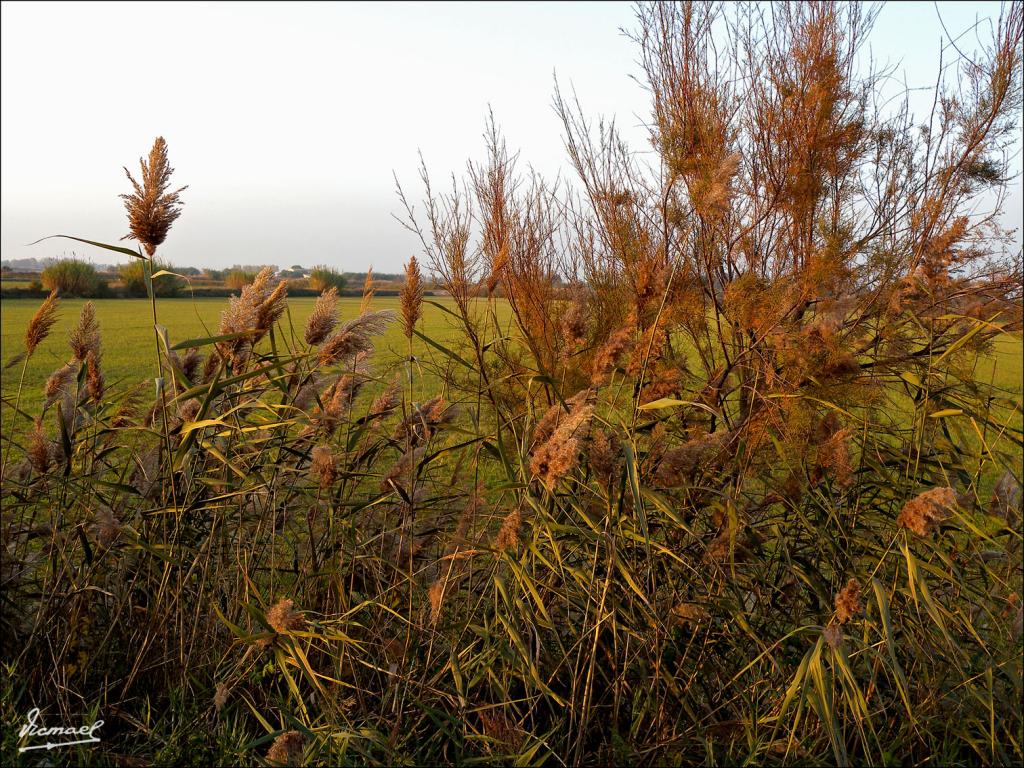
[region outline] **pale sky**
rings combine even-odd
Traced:
[[[640,77],[636,46],[618,30],[635,26],[629,3],[372,3],[1,3],[0,256],[9,259],[77,254],[103,264],[118,261],[113,253],[63,241],[24,245],[54,232],[113,242],[128,231],[118,194],[129,190],[122,166],[135,170],[157,134],[166,137],[177,184],[188,184],[183,212],[160,254],[179,265],[223,267],[234,263],[327,264],[346,271],[396,272],[418,244],[391,216],[402,212],[394,191],[393,172],[418,201],[418,150],[439,183],[482,155],[482,133],[489,104],[513,149],[545,176],[568,175],[560,125],[551,107],[555,73],[565,89],[573,86],[587,115],[613,117],[636,149],[646,149],[647,95],[631,77]],[[883,8],[870,43],[876,59],[900,65],[910,85],[933,85],[943,31],[933,3],[895,3]],[[998,17],[998,3],[940,3],[947,29],[955,36],[979,19]],[[1019,177],[1011,198],[1010,224],[1020,227],[1022,197]],[[976,45],[972,34],[960,46]]]

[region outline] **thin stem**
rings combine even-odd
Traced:
[[[26,354],[21,373],[19,383],[8,439],[8,444],[2,464],[0,464],[0,477],[4,476],[12,448],[13,442],[14,429],[19,411],[22,391],[30,355]]]

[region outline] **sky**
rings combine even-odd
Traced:
[[[491,108],[511,148],[543,175],[570,177],[560,124],[551,104],[556,76],[564,89],[574,88],[586,115],[613,118],[633,147],[646,148],[647,94],[635,80],[641,76],[636,46],[620,30],[635,28],[630,3],[86,3],[3,2],[0,6],[0,254],[3,260],[77,255],[99,263],[117,262],[115,254],[62,240],[26,245],[56,232],[113,243],[128,231],[118,194],[129,191],[122,165],[134,171],[158,134],[166,138],[177,184],[188,184],[182,217],[176,222],[160,255],[179,265],[222,267],[234,264],[325,264],[346,271],[396,272],[419,245],[394,217],[403,213],[395,192],[396,175],[413,201],[419,200],[419,152],[438,183],[482,157],[485,119]],[[870,42],[874,58],[897,68],[910,85],[931,86],[945,33],[933,3],[891,3],[882,10]],[[980,19],[998,17],[998,3],[939,3],[945,27],[956,36]],[[1011,194],[1009,224],[1020,227],[1023,197],[1019,177]],[[968,35],[959,44],[970,48],[976,38]]]

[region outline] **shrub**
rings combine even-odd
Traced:
[[[257,273],[239,268],[231,268],[224,273],[223,279],[226,286],[231,289],[239,290],[252,282],[255,278]]]
[[[66,297],[96,297],[105,294],[107,289],[107,284],[100,276],[92,264],[76,259],[62,259],[47,266],[40,275],[40,281],[47,290],[57,290],[60,295]]]
[[[324,291],[330,288],[334,288],[339,291],[343,290],[347,284],[346,278],[340,273],[332,268],[325,266],[316,266],[310,271],[308,279],[310,287],[318,291]]]
[[[128,295],[136,297],[148,296],[146,281],[147,268],[144,261],[139,258],[131,261],[118,267],[118,274]],[[159,297],[175,297],[186,286],[186,282],[183,278],[173,275],[160,275],[154,281],[154,294]],[[153,264],[153,274],[162,270],[175,271],[175,267],[156,259]]]

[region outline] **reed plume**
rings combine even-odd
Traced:
[[[318,298],[305,326],[304,337],[307,344],[317,345],[330,335],[337,323],[337,288],[332,286],[323,292]]]
[[[861,585],[855,578],[851,578],[846,585],[835,597],[835,604],[836,616],[840,624],[844,623],[857,616],[862,612],[861,597]]]
[[[634,344],[635,326],[630,322],[611,334],[611,335],[594,357],[591,370],[593,385],[600,386],[606,384],[622,355],[633,348]]]
[[[522,522],[521,512],[519,507],[514,507],[504,519],[501,527],[495,539],[494,548],[500,551],[517,548],[519,544],[519,532]]]
[[[91,350],[87,353],[86,360],[86,391],[89,398],[98,404],[101,402],[105,389],[104,377],[100,365],[100,353],[95,350]]]
[[[303,755],[305,737],[298,731],[291,730],[281,734],[275,739],[266,756],[267,761],[276,766],[294,766],[299,764]]]
[[[108,546],[114,542],[120,534],[122,530],[122,523],[108,506],[102,506],[96,510],[92,527],[93,533],[98,543],[102,546]]]
[[[55,288],[39,307],[31,319],[26,331],[25,340],[25,347],[27,356],[31,357],[35,350],[49,335],[53,326],[58,321],[58,294]]]
[[[358,354],[372,349],[371,336],[382,333],[394,316],[391,311],[383,310],[364,314],[346,323],[332,336],[322,344],[319,354],[320,365],[329,365],[344,361],[350,361]]]
[[[375,290],[373,276],[373,270],[372,266],[368,268],[364,281],[362,293],[362,298],[360,306],[360,314],[364,314],[369,311],[370,305],[374,296]]]
[[[534,452],[530,466],[531,472],[538,477],[549,491],[553,490],[556,483],[576,466],[581,445],[581,441],[587,430],[593,414],[593,405],[578,405],[559,425],[554,431],[551,437]]]
[[[312,450],[311,459],[310,470],[312,474],[318,481],[321,488],[325,489],[332,485],[337,477],[337,464],[332,449],[327,445],[318,445]]]
[[[286,634],[294,630],[301,629],[306,623],[301,613],[294,610],[293,599],[281,599],[271,607],[266,614],[267,622],[277,634]]]
[[[405,267],[405,281],[400,292],[400,304],[403,323],[403,329],[406,337],[411,340],[415,326],[422,314],[422,305],[424,290],[419,265],[415,256],[411,256]]]
[[[33,430],[30,435],[27,451],[27,456],[33,470],[40,475],[45,475],[52,461],[54,450],[46,434],[41,417],[34,420]]]
[[[216,711],[219,713],[227,703],[229,693],[229,689],[227,685],[221,682],[217,682],[215,689],[215,692],[212,701]]]
[[[906,503],[897,517],[897,525],[908,529],[922,537],[930,536],[939,526],[944,521],[950,518],[957,502],[956,492],[950,487],[937,487],[924,492]]]
[[[85,362],[89,352],[100,353],[100,337],[99,326],[95,317],[95,308],[92,302],[88,301],[83,305],[77,326],[70,332],[69,343],[74,359],[79,362]]]
[[[70,395],[70,386],[76,375],[76,367],[71,363],[67,363],[52,374],[47,380],[44,386],[44,400],[43,409],[45,410],[55,402],[62,397]]]
[[[161,137],[157,137],[150,152],[148,163],[140,157],[142,181],[141,186],[125,167],[125,172],[134,189],[133,194],[120,194],[129,217],[130,234],[121,239],[134,239],[141,244],[149,257],[153,257],[158,246],[164,242],[171,226],[180,215],[181,202],[178,195],[187,188],[186,186],[169,193],[170,178],[174,170],[168,162],[166,141]]]

